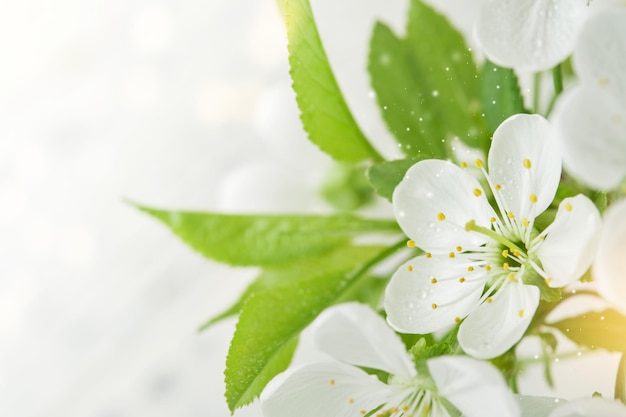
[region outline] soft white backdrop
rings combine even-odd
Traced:
[[[286,132],[303,139],[292,104],[283,92],[288,84],[284,28],[274,1],[249,2],[240,0],[182,1],[31,1],[3,3],[0,8],[0,246],[3,255],[0,264],[0,415],[18,417],[228,416],[223,395],[223,364],[234,321],[225,322],[204,333],[195,333],[199,323],[226,307],[254,275],[252,270],[234,270],[205,260],[180,243],[164,227],[125,204],[124,197],[155,206],[200,209],[271,210],[270,201],[239,200],[227,193],[246,184],[256,163],[280,170],[280,145],[271,144],[271,130],[281,123],[272,100],[284,107]],[[332,50],[352,103],[365,103],[355,109],[372,137],[385,134],[368,91],[365,69],[366,40],[375,16],[400,23],[406,2],[319,1],[313,3],[320,16],[323,35],[334,42]],[[256,415],[255,409],[240,414]]]
[[[149,1],[136,0],[40,1],[30,0],[0,4],[0,253],[0,415],[15,417],[114,417],[229,416],[223,397],[223,363],[234,323],[231,319],[199,335],[195,329],[204,320],[228,306],[254,275],[254,270],[231,269],[202,258],[183,245],[162,226],[124,203],[124,198],[159,207],[214,210],[261,211],[276,210],[323,211],[329,208],[310,191],[319,183],[326,161],[305,142],[288,86],[284,28],[273,0]],[[368,36],[375,20],[382,19],[401,32],[407,0],[312,0],[332,64],[358,122],[386,156],[398,155],[378,116],[365,73]],[[468,33],[473,8],[448,0],[439,2]],[[255,407],[236,413],[244,417],[259,415]],[[295,152],[302,152],[296,167],[288,162]],[[268,186],[274,179],[283,179],[279,186]]]

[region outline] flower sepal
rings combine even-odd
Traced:
[[[412,355],[417,372],[428,374],[427,360],[431,358],[447,355],[452,355],[457,352],[459,345],[457,337],[460,325],[458,323],[449,331],[445,337],[438,341],[434,340],[432,336],[423,335],[418,340],[408,351]]]
[[[550,287],[544,278],[537,274],[533,273],[534,274],[526,274],[523,279],[525,284],[533,285],[539,288],[540,294],[540,300],[548,302],[559,302],[562,298],[562,288],[554,288]]]

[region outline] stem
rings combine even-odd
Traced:
[[[617,371],[615,386],[615,398],[620,400],[622,403],[626,404],[626,351],[621,356]]]
[[[406,247],[406,239],[402,239],[402,240],[398,242],[387,248],[375,257],[371,259],[360,268],[353,273],[349,278],[354,278],[352,282],[346,288],[353,286],[358,280],[364,276],[367,271],[375,265],[388,257],[403,247]]]
[[[541,77],[542,73],[538,72],[539,73],[535,73],[534,77],[533,90],[533,106],[534,112],[539,114],[540,88],[541,81]]]
[[[555,96],[558,96],[563,90],[562,68],[561,64],[560,63],[554,67],[552,71],[553,79],[553,83],[555,92]]]
[[[561,64],[557,64],[552,70],[553,81],[554,89],[554,94],[549,104],[548,108],[546,112],[546,117],[549,116],[553,109],[555,103],[557,99],[563,91],[563,87],[562,70]]]

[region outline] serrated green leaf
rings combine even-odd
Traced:
[[[294,274],[288,282],[276,289],[272,289],[253,294],[244,304],[227,357],[225,374],[227,402],[231,411],[249,403],[258,396],[269,380],[287,367],[291,357],[286,346],[291,346],[302,330],[312,322],[319,313],[336,302],[345,300],[344,296],[359,278],[372,260],[391,253],[389,248],[369,247],[347,247],[334,251],[329,257],[318,259],[320,270],[310,264],[301,266],[303,273],[297,273],[298,266],[294,265]],[[287,273],[291,268],[276,273]]]
[[[517,77],[513,70],[501,67],[489,61],[486,60],[482,68],[481,87],[481,101],[487,125],[491,132],[494,132],[499,125],[507,118],[515,114],[527,112],[524,107],[523,97],[521,94]]]
[[[374,195],[373,191],[366,177],[364,167],[344,164],[336,164],[331,168],[327,174],[321,189],[321,194],[328,203],[335,209],[339,211],[352,211],[361,207],[371,202]]]
[[[370,44],[368,67],[373,88],[385,122],[407,156],[415,156],[424,153],[443,160],[450,155],[450,146],[445,142],[456,136],[471,146],[478,147],[486,136],[486,130],[479,106],[480,83],[476,66],[463,37],[445,18],[419,0],[413,0],[410,7],[406,38],[399,38],[388,27],[381,23],[376,24]]]
[[[594,349],[601,348],[617,352],[626,352],[626,317],[613,309],[607,309],[600,312],[590,312],[574,317],[566,319],[553,323],[547,323],[550,326],[558,329],[568,338],[579,345],[586,346]]]
[[[429,158],[431,156],[425,155],[421,157],[416,157],[405,159],[381,162],[373,165],[367,170],[367,177],[374,188],[379,195],[391,201],[393,193],[396,187],[403,178],[406,172],[409,168],[420,160]]]
[[[267,268],[250,284],[233,304],[223,312],[212,318],[200,326],[199,331],[203,331],[219,321],[238,314],[248,298],[257,293],[269,290],[280,290],[280,286],[293,284],[294,278],[308,277],[313,273],[317,275],[328,273],[332,273],[338,269],[351,268],[355,262],[348,257],[344,256],[344,248],[340,247],[333,252],[338,251],[339,257],[332,252],[309,257],[287,264]],[[365,276],[349,289],[343,296],[345,300],[354,300],[369,304],[374,308],[378,303],[388,280],[378,277]]]
[[[328,216],[314,215],[235,215],[204,212],[168,211],[138,206],[139,209],[162,221],[178,236],[191,247],[205,256],[218,261],[238,266],[270,266],[293,261],[301,257],[317,255],[347,243],[355,234],[399,230],[394,221],[364,219],[351,214],[341,214]]]
[[[310,5],[308,0],[287,0],[285,5],[290,71],[303,125],[309,136],[309,139],[323,151],[338,161],[353,163],[369,159],[382,160],[382,158],[367,140],[354,119],[345,101],[334,76],[317,30]]]

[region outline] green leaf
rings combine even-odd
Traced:
[[[552,327],[559,329],[565,336],[579,345],[587,346],[593,349],[601,348],[617,352],[626,352],[626,317],[613,309],[607,309],[600,312],[589,312],[578,316],[547,324]]]
[[[312,260],[304,260],[301,266],[296,264],[273,272],[285,278],[285,284],[275,288],[253,294],[244,304],[227,357],[225,374],[227,402],[231,411],[249,403],[258,396],[269,380],[288,366],[292,352],[292,345],[302,330],[312,322],[323,310],[339,301],[345,301],[345,296],[369,266],[394,252],[397,248],[369,247],[349,247],[338,249],[328,256]]]
[[[507,117],[520,113],[526,113],[516,74],[513,70],[501,67],[489,61],[485,61],[482,70],[481,101],[488,128],[492,133]]]
[[[407,156],[415,156],[424,153],[436,158],[445,158],[449,156],[451,146],[445,143],[455,135],[471,146],[478,147],[486,135],[486,131],[479,107],[480,84],[476,65],[463,37],[445,18],[419,0],[412,0],[405,38],[399,38],[388,27],[381,23],[376,24],[370,44],[368,67],[373,88],[385,122]]]
[[[359,208],[371,202],[374,195],[371,187],[365,175],[363,167],[344,164],[335,164],[327,174],[321,189],[321,193],[325,200],[335,209],[341,211],[351,211]]]
[[[367,170],[367,175],[370,182],[379,195],[391,201],[392,199],[393,192],[398,184],[403,179],[406,172],[409,168],[420,160],[430,158],[426,154],[421,157],[417,157],[405,159],[381,162],[373,165]]]
[[[369,159],[382,160],[382,158],[368,141],[356,123],[343,97],[332,71],[317,30],[310,5],[308,0],[287,0],[285,5],[290,71],[297,102],[301,112],[301,120],[310,140],[333,158],[339,161],[353,163]]]
[[[350,267],[355,261],[343,256],[339,259],[331,253],[324,253],[316,257],[309,257],[287,264],[267,268],[245,289],[236,302],[224,311],[213,317],[200,326],[199,331],[204,330],[224,319],[239,314],[247,299],[253,295],[270,289],[277,290],[283,285],[292,283],[295,277],[308,277],[313,270],[316,274],[331,273],[339,268]],[[352,286],[343,296],[345,300],[354,300],[369,304],[373,308],[377,307],[388,280],[380,277],[365,276]],[[343,251],[345,249],[339,248],[335,250]]]
[[[394,221],[364,219],[351,214],[343,214],[327,216],[311,215],[302,216],[292,215],[236,215],[202,212],[168,211],[138,206],[139,209],[162,221],[178,236],[191,247],[205,256],[221,262],[239,266],[257,266],[275,265],[293,261],[299,258],[317,255],[349,242],[354,235],[361,233],[392,231],[400,231]]]

